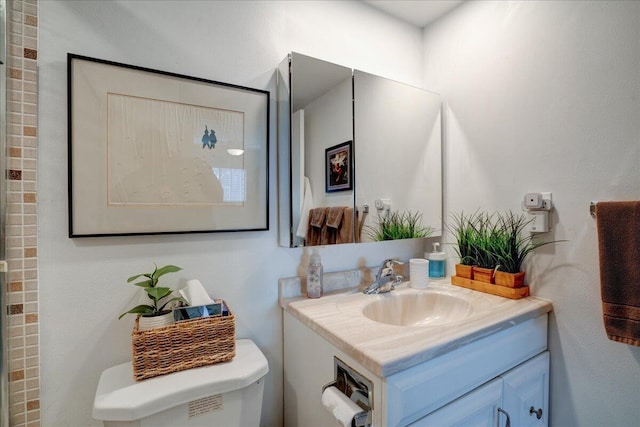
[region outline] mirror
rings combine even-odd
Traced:
[[[369,205],[371,213],[366,219],[364,232],[361,241],[371,241],[366,230],[377,225],[379,217],[386,215],[385,209],[422,215],[422,225],[434,229],[432,236],[441,236],[442,206],[441,116],[441,98],[438,94],[360,71],[354,70],[354,112],[356,175],[356,186],[355,197],[357,206]]]
[[[278,85],[279,219],[280,245],[290,247],[372,241],[366,229],[377,225],[378,219],[390,211],[421,213],[422,225],[434,228],[433,237],[441,234],[442,187],[441,170],[441,100],[438,94],[293,52],[279,64],[277,75]],[[335,220],[336,213],[341,216],[340,228],[323,227],[320,234],[314,234],[315,211],[327,216],[321,220]]]

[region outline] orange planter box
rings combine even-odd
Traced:
[[[482,292],[507,298],[512,299],[520,299],[529,296],[529,288],[527,285],[517,288],[512,288],[464,278],[457,276],[451,276],[451,283],[454,285]]]
[[[518,288],[524,286],[525,272],[513,273],[508,273],[501,271],[496,271],[494,277],[496,285],[504,286],[512,288]]]
[[[494,270],[487,268],[473,267],[473,278],[474,280],[488,283],[493,284],[494,282]]]

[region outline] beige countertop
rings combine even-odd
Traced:
[[[474,306],[473,313],[462,321],[444,324],[421,326],[395,326],[370,320],[362,314],[363,307],[379,299],[396,297],[405,294],[417,294],[425,291],[410,288],[407,281],[388,294],[366,295],[361,292],[362,287],[332,292],[318,299],[309,299],[283,292],[282,279],[280,304],[283,309],[375,374],[381,377],[385,377],[434,358],[489,335],[511,327],[551,311],[553,306],[549,301],[534,297],[512,300],[451,285],[448,279],[432,280],[429,288],[431,292],[443,293],[465,299]]]

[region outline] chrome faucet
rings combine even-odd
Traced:
[[[404,263],[396,259],[386,259],[380,266],[376,275],[376,280],[363,291],[364,294],[377,294],[390,292],[391,290],[395,289],[395,285],[399,284],[403,281],[403,277],[400,275],[396,275],[393,271],[393,264],[403,265]]]

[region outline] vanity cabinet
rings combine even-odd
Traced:
[[[285,310],[284,315],[284,403],[285,426],[319,426],[334,425],[335,421],[322,404],[322,387],[333,380],[335,355],[373,383],[373,427],[410,426],[506,426],[506,415],[497,409],[508,412],[512,426],[546,426],[548,418],[549,361],[547,350],[547,313],[524,321],[513,319],[513,326],[498,330],[488,330],[479,338],[466,343],[457,343],[426,361],[382,375],[364,367],[371,364],[366,354],[360,354],[352,348],[335,345]],[[538,409],[542,410],[540,420],[537,416]]]
[[[548,426],[549,352],[544,352],[513,369],[415,422],[409,425],[413,427],[444,426],[488,426],[541,427]]]

